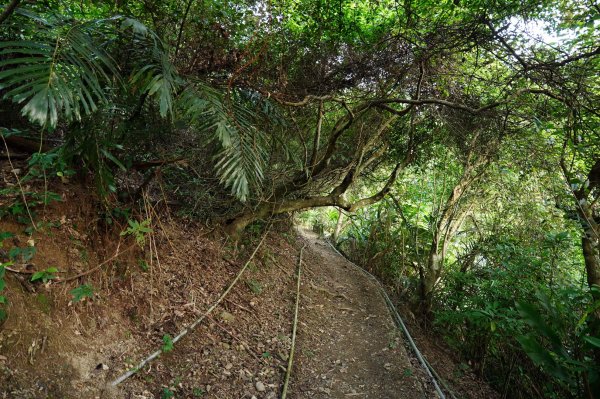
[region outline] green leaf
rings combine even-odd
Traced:
[[[165,387],[161,393],[161,399],[169,399],[174,397],[174,393],[168,388]]]
[[[563,347],[560,338],[544,320],[538,310],[528,303],[522,302],[518,302],[516,306],[520,314],[526,322],[536,330],[536,332],[548,338],[555,349],[559,350]]]
[[[0,232],[0,249],[3,245],[3,241],[9,238],[15,237],[13,236],[15,235],[9,232]]]
[[[167,334],[166,333],[163,337],[163,342],[162,351],[165,352],[169,352],[173,350],[173,342],[171,336]]]
[[[36,248],[32,246],[28,246],[23,248],[17,247],[13,247],[9,252],[9,257],[11,260],[15,260],[19,257],[20,257],[23,263],[28,262],[32,259],[36,252]]]
[[[0,52],[3,66],[0,75],[0,85],[5,91],[5,97],[23,105],[22,112],[30,121],[49,128],[54,128],[63,117],[68,121],[81,118],[81,108],[88,114],[97,110],[98,104],[107,102],[106,87],[113,85],[121,80],[115,63],[105,51],[106,43],[110,38],[109,28],[112,23],[110,19],[75,23],[55,14],[56,22],[36,25],[36,33],[28,40],[17,40],[0,43]],[[37,20],[35,16],[24,13],[25,16]],[[70,26],[68,30],[62,29],[66,25]]]
[[[31,282],[35,281],[40,280],[44,283],[48,282],[48,281],[56,278],[57,277],[53,274],[59,271],[56,267],[51,267],[47,269],[42,271],[35,272],[32,276],[30,280]]]
[[[539,344],[531,335],[526,335],[517,337],[517,340],[521,345],[527,354],[536,365],[551,368],[556,368],[556,363],[548,351]]]
[[[596,347],[596,348],[600,348],[600,338],[589,336],[585,336],[583,339],[587,342]]]
[[[43,278],[44,274],[44,272],[43,271],[39,271],[34,273],[33,274],[30,280],[31,282],[36,281]]]
[[[142,36],[146,36],[149,32],[148,28],[142,23],[139,21],[135,19],[129,18],[124,18],[122,24],[120,25],[124,28],[130,28],[134,31],[133,32]]]
[[[102,153],[118,167],[122,170],[125,171],[126,171],[126,167],[113,155],[108,151],[105,149],[101,149]]]
[[[73,297],[73,302],[78,302],[80,301],[84,298],[92,298],[93,296],[93,288],[88,285],[84,284],[80,286],[70,291],[70,292]]]
[[[144,260],[139,258],[138,263],[141,269],[145,272],[149,270],[149,267],[148,263]]]

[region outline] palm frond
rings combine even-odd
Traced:
[[[132,27],[134,35],[134,46],[131,50],[130,54],[135,57],[137,66],[131,73],[130,82],[140,93],[156,97],[158,101],[160,114],[163,118],[173,114],[174,97],[180,84],[180,80],[166,50],[164,45],[155,33],[148,29],[138,21],[127,18],[123,21],[122,26],[126,28]]]
[[[99,32],[98,21],[71,24],[63,20],[56,22],[46,20],[40,25],[41,17],[36,16],[37,28],[36,35],[25,40],[0,42],[0,87],[4,98],[23,104],[22,114],[35,123],[51,128],[56,126],[61,116],[69,120],[80,119],[82,113],[89,114],[98,109],[99,104],[107,101],[106,85],[110,83],[113,78],[118,76],[117,66],[111,57],[105,52],[95,36]]]
[[[221,148],[215,157],[215,168],[221,183],[231,189],[232,194],[242,201],[246,201],[252,188],[259,188],[264,178],[264,172],[267,160],[267,135],[257,127],[260,115],[242,102],[238,96],[234,95],[227,98],[217,91],[200,83],[186,88],[180,97],[180,105],[186,116],[202,131],[210,131],[218,142]]]

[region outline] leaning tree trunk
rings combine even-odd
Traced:
[[[241,232],[250,224],[255,221],[266,218],[273,213],[272,210],[273,207],[267,204],[265,204],[254,210],[245,212],[231,220],[226,223],[224,230],[229,236],[234,238],[238,238]]]
[[[342,229],[344,225],[343,220],[344,215],[341,209],[338,209],[338,218],[336,224],[335,230],[334,230],[332,238],[334,243],[337,244],[339,239],[339,235],[341,234]]]
[[[327,195],[307,197],[304,198],[265,202],[260,203],[255,209],[245,212],[228,221],[224,229],[226,233],[232,237],[237,238],[246,226],[257,220],[264,219],[277,215],[307,209],[328,206],[335,206],[349,212],[354,212],[359,209],[375,203],[383,199],[389,192],[398,175],[399,171],[409,164],[412,159],[412,154],[409,154],[403,162],[397,164],[391,173],[382,189],[371,196],[351,202],[345,199],[344,194],[353,181],[351,172],[346,176],[342,182]]]
[[[584,231],[581,240],[588,285],[590,289],[596,288],[590,291],[594,301],[600,300],[600,233],[600,227],[593,218],[594,215],[587,204],[583,203],[579,206],[581,223]],[[596,308],[592,315],[593,319],[591,325],[594,336],[600,336],[600,309]],[[598,358],[600,362],[600,352]]]
[[[600,159],[598,159],[588,173],[586,184],[582,184],[581,188],[573,193],[577,203],[576,208],[583,232],[582,237],[582,249],[589,288],[595,288],[600,289],[600,216],[594,208],[594,204],[599,200],[600,182]],[[592,290],[592,296],[595,301],[600,299],[600,293],[596,290]],[[600,323],[600,309],[596,309],[594,315],[599,325]],[[561,165],[566,176],[567,174],[566,169],[563,162]],[[594,332],[600,336],[600,328]]]
[[[420,308],[424,315],[430,315],[432,307],[432,298],[435,287],[442,274],[445,257],[450,241],[462,224],[468,212],[467,209],[459,210],[459,202],[463,195],[470,186],[480,175],[471,176],[472,168],[468,166],[460,180],[456,185],[447,199],[440,217],[436,225],[432,240],[431,247],[428,255],[426,267],[421,277],[421,304]]]

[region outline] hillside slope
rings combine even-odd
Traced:
[[[401,336],[375,286],[314,235],[296,232],[287,225],[274,225],[252,259],[262,233],[250,233],[237,244],[200,225],[172,218],[169,212],[149,209],[150,232],[141,243],[119,233],[126,227],[99,225],[92,206],[72,208],[75,198],[90,200],[83,191],[62,187],[63,202],[54,203],[45,210],[44,224],[36,231],[25,233],[22,225],[10,220],[0,221],[0,229],[14,236],[4,241],[4,258],[15,248],[36,247],[32,259],[12,266],[5,276],[8,318],[0,328],[0,398],[196,398],[277,398],[280,394],[290,349],[299,249],[305,245],[296,356],[289,392],[291,398],[361,397],[374,398],[434,397],[421,368],[407,353]],[[200,317],[214,304],[250,258],[249,266],[219,306],[202,321],[199,326],[171,348],[168,341]],[[167,349],[162,355],[115,388],[109,383],[159,348]],[[57,267],[57,278],[44,283],[29,281],[32,272]],[[85,285],[93,289],[92,297],[75,302],[72,290]]]

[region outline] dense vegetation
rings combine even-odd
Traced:
[[[421,321],[436,330],[471,368],[485,376],[504,397],[598,397],[600,352],[600,6],[592,1],[455,0],[438,2],[402,0],[277,0],[270,2],[175,1],[83,2],[56,0],[33,2],[13,0],[0,13],[0,118],[2,162],[25,158],[29,166],[16,185],[0,187],[0,217],[13,217],[37,229],[36,206],[60,199],[49,190],[35,190],[27,183],[74,179],[95,183],[104,223],[134,210],[145,190],[161,190],[183,215],[213,222],[235,237],[252,222],[307,209],[318,209],[301,217],[331,232],[343,250],[382,277],[400,298],[413,304]]]

